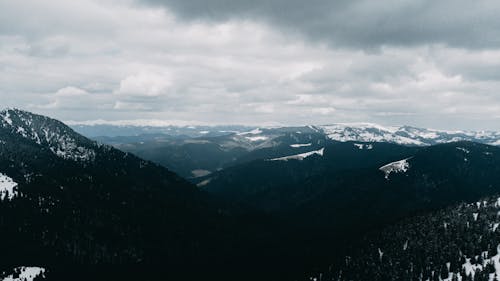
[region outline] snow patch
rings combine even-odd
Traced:
[[[256,129],[246,132],[242,132],[237,134],[238,135],[254,135],[261,134],[263,132],[260,128],[256,128]]]
[[[490,145],[499,146],[500,146],[500,140],[496,140],[498,141],[491,142]]]
[[[368,149],[366,150],[370,150],[373,149],[373,145],[371,144],[362,144],[354,143],[354,146],[361,150]]]
[[[211,172],[207,170],[201,169],[195,169],[197,170],[192,170],[191,172],[193,176],[193,177],[198,178],[196,177],[201,177],[211,174]]]
[[[202,187],[208,185],[211,181],[211,179],[207,179],[197,184],[197,187]]]
[[[268,160],[271,161],[279,161],[298,160],[302,160],[313,155],[316,155],[323,156],[324,150],[324,148],[321,148],[321,149],[304,153],[288,156],[271,159]]]
[[[18,184],[11,179],[11,178],[4,174],[0,173],[0,199],[3,200],[7,199],[10,200],[14,198],[14,197],[18,195],[17,188]]]
[[[46,277],[44,276],[45,272],[45,269],[40,267],[28,267],[22,266],[14,269],[14,274],[12,274],[2,279],[2,281],[32,281],[37,277],[41,276],[42,277]]]
[[[379,259],[381,263],[383,258],[384,253],[379,247],[378,249]]]
[[[467,154],[471,153],[470,152],[469,150],[462,147],[456,147],[456,149],[461,151]]]
[[[247,139],[253,142],[260,141],[264,141],[268,139],[268,137],[264,136],[255,136],[253,137],[244,137]]]
[[[476,270],[483,271],[486,267],[489,264],[493,265],[494,269],[495,269],[495,273],[489,275],[489,280],[491,281],[495,280],[500,281],[500,243],[497,247],[497,255],[494,256],[489,259],[484,259],[482,263],[483,264],[472,264],[471,262],[471,258],[465,258],[466,262],[461,266],[465,270],[466,276],[471,276],[473,280],[476,272]]]
[[[385,175],[385,177],[388,181],[391,173],[402,173],[407,172],[410,167],[409,161],[408,160],[412,157],[408,158],[390,163],[379,168]]]
[[[500,224],[500,223],[494,223],[492,229],[493,232],[495,232],[498,228]]]
[[[477,221],[479,213],[473,213],[474,222],[475,221]]]
[[[310,143],[306,143],[304,144],[291,144],[290,147],[294,148],[307,147],[313,145]]]

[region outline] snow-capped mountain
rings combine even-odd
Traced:
[[[0,111],[0,128],[13,134],[20,136],[28,141],[32,141],[41,146],[49,147],[50,151],[59,157],[76,161],[90,161],[95,159],[95,152],[94,148],[97,144],[76,133],[70,128],[58,121],[47,117],[16,109],[7,109]]]
[[[420,128],[408,126],[394,127],[386,127],[370,123],[350,123],[348,124],[335,124],[329,125],[315,126],[320,130],[326,134],[330,139],[338,141],[380,142],[387,142],[405,145],[412,145],[421,146],[460,141],[470,141],[493,145],[500,145],[500,132],[490,131],[449,131]]]
[[[260,127],[238,126],[173,126],[159,127],[137,126],[95,125],[88,125],[75,123],[71,126],[77,131],[87,136],[109,143],[121,141],[113,138],[120,137],[122,142],[124,137],[133,138],[133,141],[157,139],[164,138],[186,139],[233,136],[227,142],[227,147],[243,147],[247,149],[252,149],[264,146],[268,147],[276,144],[272,140],[287,133],[304,134],[324,134],[331,140],[344,142],[348,141],[367,142],[387,142],[412,146],[424,146],[457,141],[470,141],[493,145],[500,145],[500,132],[492,131],[453,131],[439,130],[406,126],[383,126],[371,123],[342,123],[323,125],[314,125],[294,127]]]

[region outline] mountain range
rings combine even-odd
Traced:
[[[378,142],[387,142],[405,145],[416,145],[421,146],[458,141],[469,141],[495,145],[500,145],[500,131],[441,130],[422,128],[411,126],[383,126],[372,123],[342,123],[323,125],[316,125],[284,127],[270,127],[240,126],[236,125],[228,126],[176,126],[172,125],[166,126],[154,126],[94,124],[72,122],[72,128],[91,138],[102,137],[111,141],[115,137],[138,137],[142,136],[142,141],[146,135],[166,136],[180,138],[213,137],[234,134],[238,135],[253,134],[255,138],[246,138],[250,141],[260,141],[267,140],[282,132],[314,132],[326,135],[329,139],[339,141]]]
[[[495,199],[500,192],[500,147],[494,145],[498,140],[495,132],[444,132],[406,127],[386,128],[370,124],[265,128],[240,128],[232,132],[196,133],[197,127],[190,128],[192,134],[156,132],[149,134],[94,137],[90,140],[58,120],[17,109],[0,110],[0,236],[4,242],[0,244],[0,278],[33,274],[52,280],[124,280],[339,280],[459,280],[475,276],[475,280],[492,280],[497,264],[495,238],[497,221]],[[478,245],[470,245],[471,241],[481,241]]]
[[[103,136],[95,136],[100,133],[103,125],[75,125],[74,129],[89,134],[97,141],[111,145],[121,150],[129,152],[162,165],[188,179],[193,179],[233,166],[252,160],[281,157],[302,153],[306,153],[323,147],[325,143],[346,142],[356,142],[361,149],[364,143],[391,143],[400,145],[421,147],[451,142],[466,141],[494,145],[500,144],[500,133],[492,131],[445,131],[417,128],[408,126],[398,127],[385,127],[374,124],[364,123],[314,126],[266,128],[244,127],[232,127],[230,131],[225,127],[198,127],[194,126],[184,127],[129,127],[111,126],[108,132],[114,132]]]
[[[242,241],[246,239],[239,221],[247,221],[231,214],[230,210],[185,180],[163,167],[135,156],[85,138],[57,120],[23,111],[14,109],[0,111],[0,186],[2,197],[0,204],[0,236],[4,242],[0,247],[0,273],[24,266],[34,266],[44,269],[50,280],[67,280],[68,276],[73,280],[95,280],[99,279],[130,280],[159,277],[191,280],[215,271],[222,276],[220,267],[241,255],[230,249],[235,248],[245,249],[247,243],[234,242],[236,236]],[[190,271],[194,267],[199,271]]]

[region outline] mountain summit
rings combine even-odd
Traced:
[[[19,136],[29,141],[34,142],[42,147],[46,147],[53,153],[59,157],[66,159],[77,161],[91,161],[95,159],[95,150],[97,143],[89,140],[77,133],[61,122],[54,119],[17,109],[8,109],[0,111],[0,130]]]

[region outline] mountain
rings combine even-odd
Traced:
[[[286,155],[276,158],[253,161],[232,167],[199,179],[199,186],[218,197],[268,213],[295,226],[294,232],[314,256],[310,260],[332,261],[332,253],[349,255],[349,247],[355,247],[357,239],[366,232],[396,223],[415,214],[433,212],[461,202],[472,202],[480,198],[500,193],[500,147],[468,142],[460,142],[414,147],[385,143],[336,142],[323,147],[321,153],[315,148],[307,153]],[[346,280],[371,280],[363,278]]]
[[[386,268],[364,264],[362,248],[371,249],[363,241],[379,246],[389,256],[385,240],[375,235],[403,223],[421,215],[436,214],[461,202],[471,202],[500,192],[500,147],[465,141],[428,145],[403,145],[381,141],[333,141],[321,127],[257,128],[218,135],[188,136],[157,134],[134,136],[134,143],[114,143],[119,147],[148,145],[143,152],[153,157],[167,147],[169,158],[162,165],[177,164],[176,168],[191,176],[197,187],[161,165],[86,138],[57,120],[16,109],[0,111],[0,237],[4,243],[0,243],[0,278],[36,272],[52,280],[116,280],[299,280],[304,273],[316,268],[325,276],[344,270],[363,271],[341,267],[345,256],[357,257],[359,267],[366,265],[367,272],[378,274]],[[360,276],[346,275],[351,281]],[[426,257],[416,252],[415,259]],[[471,259],[471,267],[480,262]],[[323,270],[331,262],[331,270]],[[391,265],[399,259],[396,255]]]
[[[59,121],[16,109],[9,109],[0,112],[0,232],[1,243],[0,272],[9,272],[14,268],[29,267],[43,268],[50,280],[67,280],[68,276],[73,280],[113,279],[118,280],[154,279],[158,277],[191,280],[212,274],[220,278],[244,265],[239,262],[229,269],[223,267],[242,260],[242,255],[254,257],[245,237],[255,235],[247,219],[233,215],[235,211],[216,201],[199,189],[161,166],[83,137]],[[265,219],[261,219],[262,226],[266,225]]]
[[[339,142],[324,146],[322,153],[309,154],[308,157],[283,157],[276,159],[258,160],[232,167],[199,179],[199,186],[218,197],[264,211],[282,216],[286,219],[292,218],[297,224],[345,234],[392,222],[417,212],[440,208],[457,202],[475,200],[479,197],[494,194],[500,190],[500,147],[468,142],[449,143],[425,147],[412,147],[383,143],[365,143],[362,150],[359,143]]]
[[[73,122],[65,123],[71,126],[74,130],[90,138],[101,137],[114,138],[114,137],[150,135],[167,135],[173,137],[187,137],[191,138],[200,137],[207,137],[225,135],[232,133],[250,131],[256,128],[254,127],[236,125],[226,125],[210,126],[200,125],[196,126],[188,125],[181,126],[177,125],[166,125],[165,122],[159,121],[154,122],[147,122],[141,125],[136,122],[113,122],[109,124],[100,122]]]
[[[41,272],[49,280],[91,280],[262,280],[294,280],[318,260],[310,258],[309,244],[302,242],[302,232],[296,232],[296,227],[276,217],[216,198],[161,166],[130,154],[85,138],[57,120],[16,109],[0,110],[0,239],[5,243],[0,243],[0,278]],[[231,142],[254,136],[246,133]],[[308,148],[287,146],[292,151]]]
[[[421,128],[410,126],[383,126],[371,123],[343,123],[289,127],[262,127],[236,126],[151,126],[111,125],[97,124],[89,125],[85,123],[72,123],[75,130],[89,137],[101,139],[105,142],[111,142],[115,138],[116,143],[129,143],[146,138],[149,134],[153,137],[164,136],[171,138],[198,138],[222,136],[234,134],[238,135],[253,132],[256,137],[269,139],[281,133],[291,132],[302,133],[316,133],[323,134],[333,141],[379,142],[387,142],[405,145],[412,145],[421,146],[460,141],[468,141],[494,145],[500,145],[500,132],[492,131],[455,131]]]
[[[261,128],[238,126],[169,126],[165,127],[137,126],[88,125],[77,124],[73,125],[75,129],[100,142],[108,144],[164,166],[186,178],[196,182],[196,178],[252,160],[269,158],[290,153],[289,147],[301,148],[300,152],[307,152],[307,145],[318,147],[318,142],[324,143],[328,142],[391,143],[409,146],[428,146],[443,143],[462,141],[468,141],[496,145],[500,144],[500,133],[487,131],[474,132],[470,131],[446,131],[418,128],[408,126],[396,127],[384,127],[376,124],[366,123],[352,123],[315,126]]]
[[[232,202],[238,202],[259,209],[273,212],[293,209],[319,196],[330,187],[325,184],[319,185],[312,180],[321,179],[332,184],[338,180],[334,177],[357,171],[363,171],[368,168],[378,167],[395,159],[409,157],[418,151],[418,147],[408,147],[385,143],[367,143],[333,142],[327,141],[313,146],[299,147],[281,151],[284,154],[272,155],[267,158],[246,162],[197,179],[199,186],[215,195]]]
[[[451,142],[464,141],[477,142],[487,144],[496,145],[500,145],[500,132],[488,131],[449,131],[420,128],[408,126],[394,127],[386,127],[370,123],[350,123],[345,124],[337,124],[317,126],[318,130],[323,131],[331,140],[346,141],[371,142],[387,142],[405,145],[410,145],[425,146]]]
[[[500,222],[498,215],[500,208],[500,198],[494,197],[483,198],[477,202],[457,204],[444,209],[408,218],[394,225],[368,233],[356,243],[351,246],[346,255],[330,258],[336,262],[309,275],[307,280],[448,280],[472,280],[479,281],[500,280]]]
[[[132,137],[100,137],[95,140],[112,145],[117,148],[134,154],[169,168],[185,178],[196,178],[241,163],[253,160],[276,156],[293,151],[302,151],[309,148],[307,146],[316,147],[328,140],[325,136],[306,127],[301,128],[257,129],[235,133],[228,133],[218,136],[188,137],[165,135],[143,135]]]

